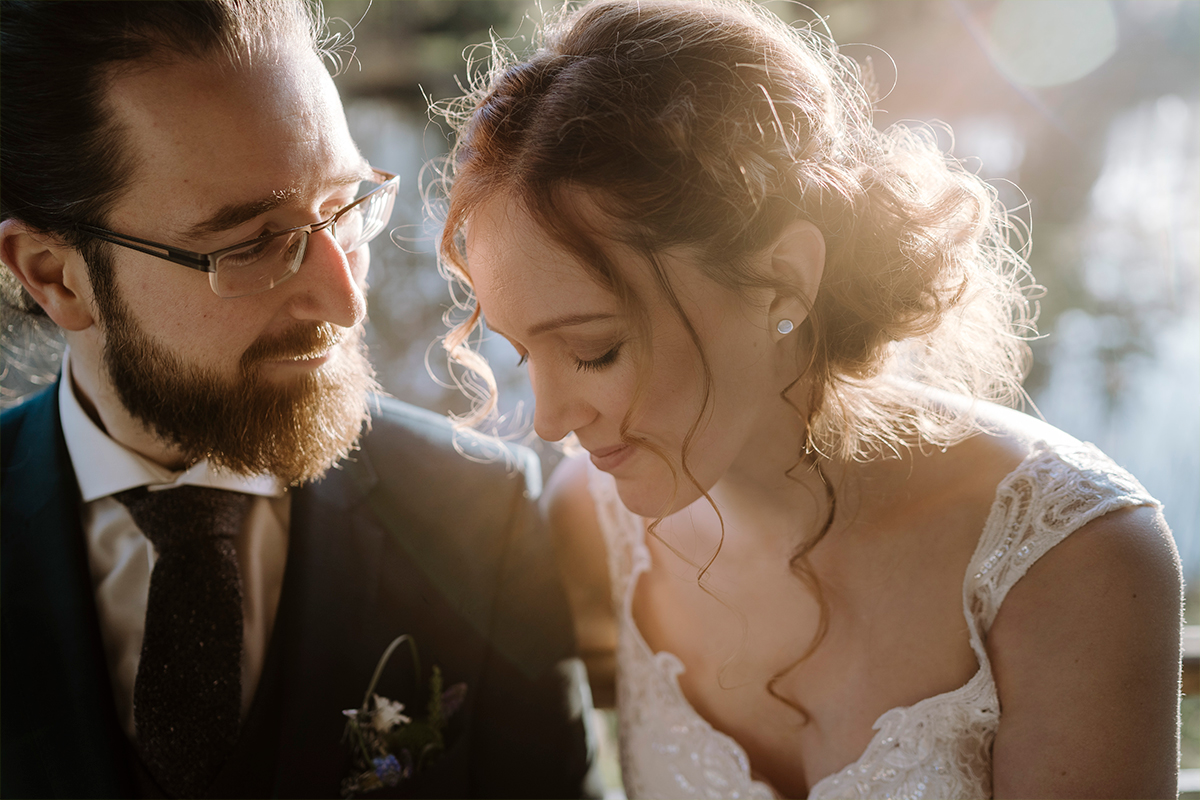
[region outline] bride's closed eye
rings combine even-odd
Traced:
[[[618,358],[624,342],[618,342],[603,354],[593,359],[583,359],[571,356],[578,371],[600,371],[614,364]],[[519,359],[516,366],[520,367],[527,364],[530,356],[528,351],[518,351]]]
[[[588,360],[576,359],[576,366],[579,371],[600,371],[615,363],[619,355],[623,343],[616,343],[609,351],[595,359]]]

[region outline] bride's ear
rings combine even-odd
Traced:
[[[771,248],[769,270],[773,279],[792,290],[776,292],[768,310],[770,328],[775,339],[784,337],[805,320],[815,301],[823,275],[826,253],[825,239],[819,229],[811,222],[797,219],[786,227]]]

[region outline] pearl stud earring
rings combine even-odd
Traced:
[[[781,319],[777,326],[777,331],[781,334],[789,334],[794,328],[793,322],[788,319]]]

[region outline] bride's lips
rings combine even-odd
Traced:
[[[593,451],[589,451],[591,460],[597,469],[610,472],[626,461],[634,453],[634,449],[631,445],[622,444]]]

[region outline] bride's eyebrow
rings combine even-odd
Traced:
[[[586,313],[565,315],[547,320],[532,326],[529,330],[529,335],[536,335],[560,328],[583,324],[594,321],[613,319],[616,315],[606,312],[598,312],[594,313]]]
[[[531,326],[528,331],[528,336],[535,336],[564,327],[579,325],[595,321],[613,319],[618,315],[607,312],[596,312],[565,315],[548,319]],[[487,321],[485,316],[485,322],[492,331],[511,340],[512,338]]]

